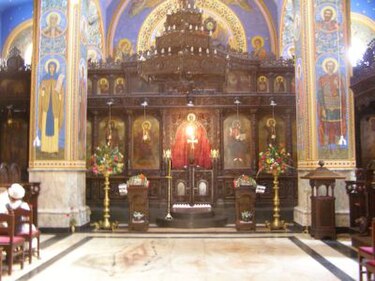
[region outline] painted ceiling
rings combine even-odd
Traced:
[[[351,0],[351,7],[352,11],[365,15],[375,20],[375,0]],[[33,0],[0,0],[0,13],[7,9],[18,6],[24,4],[29,4],[33,2]],[[120,2],[125,2],[122,0],[98,0],[102,9],[107,9],[107,14],[113,12],[116,8]],[[283,0],[271,0],[266,2],[271,3],[276,6],[277,11],[279,12],[282,6]],[[240,6],[245,4],[246,0],[221,0],[224,2],[230,2],[235,3]],[[149,1],[146,0],[136,0],[140,5]]]

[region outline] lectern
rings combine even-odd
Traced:
[[[345,177],[331,171],[324,167],[324,161],[319,161],[320,167],[300,178],[308,179],[312,189],[311,200],[311,228],[310,232],[311,236],[317,239],[327,238],[336,239],[335,212],[335,203],[334,190],[336,179],[344,179]]]
[[[128,225],[129,231],[147,231],[149,224],[149,209],[148,194],[148,190],[147,186],[143,186],[135,185],[134,186],[130,185],[128,188],[129,212],[129,221]]]
[[[255,212],[256,186],[252,186],[246,185],[248,186],[240,186],[235,189],[235,199],[236,221],[236,227],[237,231],[255,231],[256,226],[255,217]]]

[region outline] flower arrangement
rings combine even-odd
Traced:
[[[241,175],[240,177],[236,178],[233,182],[234,188],[237,188],[241,186],[251,186],[256,187],[257,185],[256,181],[251,177],[246,175]]]
[[[141,212],[135,211],[133,213],[132,220],[136,222],[139,222],[144,221],[145,216],[146,215]]]
[[[291,157],[289,153],[286,152],[285,148],[276,146],[269,144],[265,152],[259,152],[259,163],[258,168],[259,166],[258,174],[263,171],[270,173],[277,176],[286,172],[287,169],[290,168]]]
[[[127,183],[128,186],[132,185],[133,186],[142,186],[147,187],[149,186],[149,182],[144,174],[141,173],[141,174],[134,176],[130,177]]]
[[[122,172],[124,167],[123,160],[123,156],[117,147],[113,148],[107,145],[105,145],[96,148],[95,153],[91,156],[92,171],[95,175],[100,174],[106,174],[110,175],[114,174],[118,174]]]
[[[241,214],[241,219],[246,222],[248,222],[252,219],[253,215],[253,213],[249,211],[242,211]]]

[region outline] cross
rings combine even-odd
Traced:
[[[194,144],[198,143],[198,141],[193,135],[192,137],[187,139],[187,143],[190,143],[191,144],[191,148],[194,149]]]

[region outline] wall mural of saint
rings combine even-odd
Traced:
[[[181,169],[192,163],[201,167],[209,169],[212,165],[210,157],[210,151],[211,149],[210,142],[207,136],[207,132],[205,128],[194,113],[189,113],[186,118],[178,127],[175,135],[174,142],[172,146],[172,167],[175,169]]]
[[[319,145],[323,150],[327,150],[329,155],[334,150],[340,147],[340,145],[346,146],[346,134],[347,130],[346,115],[346,94],[344,81],[338,71],[339,67],[338,62],[333,58],[326,58],[322,63],[322,68],[324,72],[318,79],[318,114],[319,124],[318,128],[319,140]]]
[[[261,60],[266,58],[267,56],[267,52],[265,48],[264,47],[264,39],[262,36],[258,35],[259,36],[254,36],[251,41],[253,49],[251,53],[253,56],[253,57]]]
[[[160,165],[159,156],[160,147],[159,132],[159,122],[156,118],[149,116],[143,116],[136,119],[133,124],[132,129],[132,149],[133,147],[132,156],[132,169],[159,169]]]
[[[60,36],[65,32],[66,27],[65,16],[59,12],[55,11],[52,11],[45,16],[45,21],[43,25],[42,26],[42,33],[44,36],[52,38]]]
[[[245,168],[250,166],[250,158],[251,147],[250,142],[252,134],[250,128],[250,120],[242,115],[231,115],[224,120],[224,161],[224,169]]]
[[[40,152],[57,155],[59,152],[59,142],[60,132],[64,123],[64,113],[65,91],[65,76],[60,71],[60,62],[56,59],[49,59],[45,64],[45,73],[40,82],[38,93],[38,137],[40,140]]]

